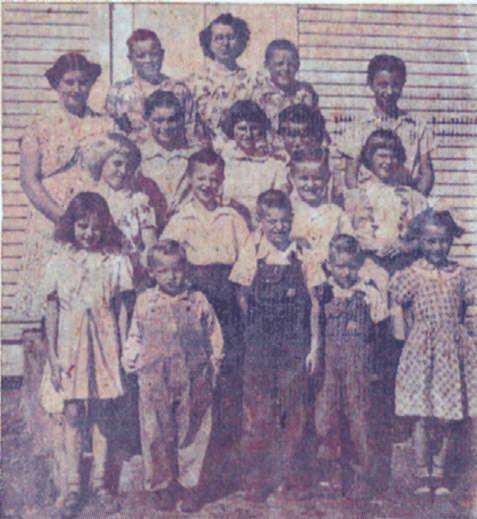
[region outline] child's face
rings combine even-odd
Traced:
[[[273,83],[282,88],[285,88],[294,83],[296,74],[297,74],[299,67],[299,63],[294,53],[289,50],[276,49],[272,54],[267,64],[268,69]]]
[[[113,153],[105,162],[103,166],[101,178],[115,191],[123,189],[126,185],[131,173],[129,166],[128,157],[126,153],[118,151]]]
[[[422,230],[419,242],[421,252],[426,260],[430,263],[436,266],[441,266],[446,264],[448,255],[453,242],[453,239],[449,232],[445,227],[430,224],[426,224]]]
[[[325,160],[322,161],[296,162],[292,164],[291,180],[295,189],[301,200],[308,204],[313,205],[321,203],[325,197],[327,185],[331,176]]]
[[[149,267],[149,272],[161,290],[170,295],[176,295],[182,292],[185,286],[186,270],[186,264],[183,258],[177,255],[169,255],[158,253],[156,252],[154,266]]]
[[[155,81],[160,75],[164,55],[164,51],[158,43],[154,40],[147,40],[135,42],[132,47],[129,58],[134,68],[137,72],[139,76],[147,81]]]
[[[262,208],[260,212],[259,221],[261,229],[268,241],[275,246],[279,248],[288,245],[290,240],[290,235],[292,224],[292,214],[287,209],[273,208]]]
[[[306,122],[291,122],[287,121],[280,128],[280,135],[282,136],[285,149],[290,156],[296,153],[306,153],[306,151],[310,150],[320,145],[310,130]]]
[[[358,272],[361,264],[358,257],[356,255],[345,252],[330,251],[328,262],[328,267],[332,277],[339,286],[343,288],[349,288],[357,282],[358,278]]]
[[[385,148],[378,148],[373,154],[371,160],[371,168],[372,172],[382,180],[387,181],[391,179],[399,169],[399,165],[395,151]]]
[[[257,122],[241,120],[235,124],[233,132],[233,137],[239,148],[243,150],[246,154],[250,155],[255,153],[257,141],[259,141],[263,136],[262,127]]]
[[[158,144],[167,148],[175,147],[177,145],[183,140],[185,130],[184,119],[182,115],[177,111],[175,107],[169,106],[159,106],[154,108],[149,118],[149,126],[154,139]]]
[[[386,111],[396,108],[399,99],[401,95],[404,84],[403,76],[397,71],[380,70],[376,73],[370,86],[370,87],[374,94],[376,104],[381,110]]]
[[[78,113],[86,107],[90,91],[92,87],[92,83],[85,71],[73,70],[64,73],[56,89],[59,95],[60,101],[67,110],[74,113]]]
[[[226,62],[236,58],[238,54],[240,46],[240,42],[238,36],[230,25],[216,23],[211,26],[211,39],[209,48],[215,59],[220,62]]]
[[[101,240],[102,235],[100,223],[96,215],[90,215],[75,221],[74,226],[74,235],[75,243],[79,248],[92,251],[93,250],[97,250]]]
[[[190,178],[192,191],[195,198],[201,202],[206,207],[216,203],[218,198],[223,181],[223,173],[218,165],[210,165],[199,163],[194,163]]]

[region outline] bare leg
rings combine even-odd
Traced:
[[[439,486],[436,490],[436,495],[444,495],[449,493],[448,487],[444,480],[445,472],[445,465],[447,458],[450,442],[451,428],[449,424],[444,422],[440,422],[435,425],[439,430],[441,436],[440,441],[439,448],[432,458],[433,464],[433,476],[440,480]]]
[[[80,492],[80,466],[82,450],[81,433],[81,428],[84,416],[84,407],[82,403],[70,401],[65,404],[65,447],[67,471],[66,475],[67,479],[68,492]]]
[[[92,480],[92,484],[91,484],[93,491],[103,488],[105,483],[105,472],[108,450],[108,445],[107,438],[98,423],[94,423],[92,427],[92,444],[94,464],[93,465]]]
[[[431,491],[427,479],[430,475],[429,470],[429,426],[428,421],[424,418],[419,418],[416,423],[414,428],[413,437],[417,468],[416,471],[416,475],[419,482],[415,492],[416,495],[426,494]]]

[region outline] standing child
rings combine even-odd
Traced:
[[[65,414],[64,443],[66,459],[67,494],[62,509],[62,518],[75,517],[80,507],[80,465],[82,450],[82,426],[86,420],[92,427],[92,435],[94,464],[91,483],[93,492],[101,505],[109,512],[117,511],[117,506],[105,485],[105,474],[113,424],[112,404],[124,391],[120,368],[120,348],[126,332],[125,292],[132,290],[131,269],[128,259],[118,254],[121,246],[121,233],[114,224],[105,200],[97,193],[80,193],[71,201],[56,227],[55,238],[62,246],[49,263],[47,269],[48,274],[44,280],[47,297],[46,331],[48,344],[48,362],[43,383],[43,400],[45,408],[51,410],[52,403],[56,402],[56,411]]]
[[[290,201],[286,194],[277,190],[269,190],[259,196],[257,202],[257,213],[259,228],[246,243],[231,273],[230,280],[239,285],[239,301],[245,321],[245,356],[243,376],[244,389],[242,455],[245,462],[244,471],[244,483],[247,500],[263,501],[269,492],[278,487],[284,493],[298,485],[296,458],[303,436],[305,420],[305,387],[304,366],[306,353],[309,348],[309,299],[302,270],[299,246],[290,237],[293,216]]]
[[[390,285],[391,302],[396,306],[410,309],[413,318],[403,330],[403,319],[395,318],[395,331],[398,338],[405,338],[405,345],[399,363],[396,385],[396,415],[412,417],[415,421],[414,430],[414,441],[417,483],[415,494],[431,493],[430,478],[437,482],[436,495],[449,495],[445,469],[453,424],[467,417],[475,419],[477,415],[477,346],[475,338],[475,326],[466,315],[466,308],[476,302],[476,289],[475,274],[448,258],[454,237],[460,237],[464,232],[455,222],[449,212],[428,209],[413,220],[409,228],[409,238],[418,240],[422,257],[408,268],[395,274]],[[401,312],[392,312],[397,316],[402,316]]]
[[[223,354],[223,341],[220,326],[213,308],[201,292],[188,289],[186,282],[187,259],[184,248],[177,242],[170,240],[161,240],[151,248],[148,254],[148,266],[157,286],[144,292],[138,297],[128,338],[123,354],[123,363],[127,372],[138,372],[140,392],[139,402],[142,445],[145,470],[145,489],[157,492],[157,507],[161,510],[173,510],[180,492],[184,487],[188,490],[181,504],[181,512],[197,512],[201,506],[201,495],[197,490],[210,437],[212,421],[212,389],[218,374]]]
[[[310,373],[324,372],[324,380],[316,401],[315,424],[319,445],[319,458],[330,462],[339,461],[354,473],[354,481],[350,495],[359,500],[370,496],[373,471],[373,430],[371,424],[373,411],[371,385],[375,372],[374,353],[375,325],[387,317],[387,294],[378,289],[378,283],[364,275],[362,268],[364,258],[356,239],[348,235],[340,234],[331,239],[328,259],[323,266],[327,281],[317,287],[312,302],[312,341],[311,350],[307,358],[307,367]]]

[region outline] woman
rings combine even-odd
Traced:
[[[253,82],[247,72],[237,64],[237,60],[246,48],[250,37],[250,32],[246,22],[227,13],[219,16],[210,23],[199,35],[200,44],[206,58],[206,64],[203,70],[191,78],[191,89],[197,104],[198,115],[205,130],[211,137],[224,136],[220,134],[219,127],[221,123],[223,112],[231,106],[235,101],[250,98],[253,90]]]
[[[112,129],[112,124],[109,120],[92,111],[87,103],[90,91],[101,72],[101,66],[88,61],[81,53],[70,53],[61,56],[45,74],[50,85],[58,94],[58,104],[36,118],[28,128],[21,141],[20,154],[20,176],[22,187],[34,208],[27,224],[25,239],[25,250],[17,309],[23,318],[28,317],[35,320],[41,317],[41,299],[36,289],[36,284],[41,277],[45,259],[51,252],[53,245],[52,237],[54,225],[62,215],[68,203],[78,192],[86,190],[91,181],[90,172],[80,167],[80,147],[87,139]]]

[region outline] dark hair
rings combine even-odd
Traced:
[[[289,196],[283,191],[274,189],[270,189],[261,193],[257,198],[256,207],[256,212],[258,217],[261,218],[263,215],[264,209],[271,209],[273,208],[286,210],[292,214],[292,207]]]
[[[137,42],[143,41],[152,40],[158,44],[162,50],[162,45],[160,40],[155,32],[144,28],[140,28],[135,30],[127,40],[127,45],[130,54],[132,51],[133,45]]]
[[[153,255],[157,254],[161,254],[167,256],[178,256],[183,263],[187,263],[187,258],[185,250],[183,246],[178,242],[174,240],[166,239],[160,240],[149,249],[147,256],[147,264],[149,268],[151,268],[158,264]]]
[[[338,234],[333,236],[329,244],[329,251],[331,252],[344,253],[356,256],[360,256],[362,253],[360,245],[357,239],[351,235],[345,234]]]
[[[361,151],[360,158],[361,162],[369,169],[371,169],[372,158],[375,152],[379,149],[386,149],[394,152],[397,160],[400,165],[403,165],[406,161],[406,152],[401,140],[397,134],[394,131],[385,129],[379,129],[372,132],[368,137]]]
[[[101,73],[102,70],[100,65],[87,60],[81,53],[72,52],[70,53],[64,54],[57,59],[53,66],[48,69],[44,74],[53,90],[57,88],[62,78],[66,72],[75,71],[85,72],[90,82],[94,83]]]
[[[242,121],[254,122],[260,125],[260,126],[264,135],[270,127],[270,122],[264,111],[262,109],[258,104],[250,100],[240,100],[242,101],[237,101],[227,110],[222,123],[222,128],[225,134],[229,139],[233,139],[234,126],[239,122]]]
[[[429,224],[445,228],[453,238],[457,237],[458,238],[462,236],[466,231],[457,224],[448,210],[443,210],[439,211],[429,207],[414,217],[409,224],[405,239],[408,241],[413,241],[419,239],[425,226]]]
[[[376,74],[380,71],[385,70],[391,72],[396,72],[401,75],[404,84],[406,80],[407,75],[405,62],[402,59],[392,55],[382,54],[373,57],[370,61],[368,65],[367,74],[367,81],[368,85],[371,85],[373,81]]]
[[[123,239],[123,235],[114,222],[107,203],[105,199],[99,194],[92,192],[83,192],[76,195],[70,202],[66,210],[59,220],[55,227],[54,238],[58,242],[75,244],[74,226],[77,221],[91,215],[95,215],[101,228],[101,250],[108,252],[120,252]]]
[[[273,53],[276,50],[285,50],[289,51],[293,53],[299,65],[300,61],[299,54],[298,50],[295,44],[290,41],[286,39],[276,39],[269,43],[266,49],[265,54],[265,66],[269,63]]]
[[[222,157],[211,148],[209,146],[208,148],[204,148],[194,153],[189,157],[187,166],[186,171],[186,175],[191,176],[193,171],[193,167],[195,163],[205,164],[210,166],[217,165],[223,174],[225,167],[225,163]]]
[[[169,91],[156,90],[151,94],[147,97],[144,103],[144,116],[147,121],[151,114],[156,107],[173,107],[176,111],[179,117],[184,118],[185,114],[184,109],[179,99],[173,92]]]
[[[243,19],[236,17],[229,13],[220,15],[211,22],[210,22],[208,26],[199,33],[199,39],[204,55],[214,60],[214,56],[210,49],[210,45],[212,37],[212,26],[215,24],[219,24],[231,26],[234,32],[237,36],[240,42],[240,45],[236,57],[240,56],[247,46],[250,36],[250,31],[247,23]]]
[[[326,133],[326,125],[324,117],[318,109],[313,109],[303,104],[296,104],[288,107],[281,111],[279,115],[279,126],[278,133],[283,135],[283,128],[285,124],[290,122],[295,123],[306,124],[308,133],[314,136],[316,140],[320,143],[324,140]]]

